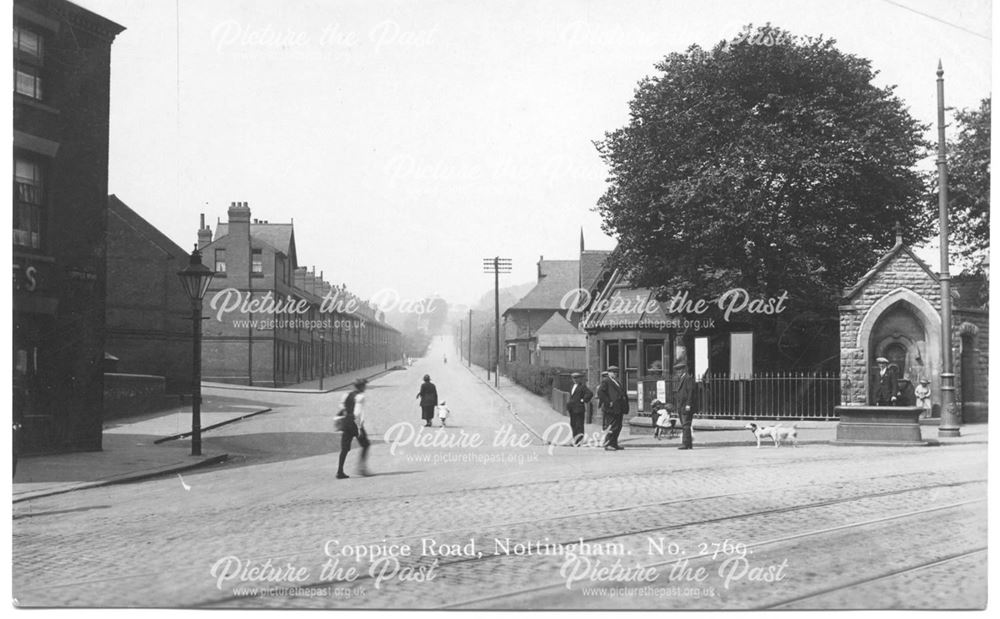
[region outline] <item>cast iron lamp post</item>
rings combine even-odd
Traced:
[[[201,424],[200,415],[201,393],[201,350],[202,328],[202,301],[215,274],[212,270],[202,264],[201,254],[197,247],[191,252],[189,265],[178,273],[185,291],[192,302],[193,338],[192,393],[192,455],[201,456]]]
[[[325,372],[325,334],[321,330],[319,337],[320,337],[321,359],[321,363],[319,385],[319,391],[323,391],[323,387]]]

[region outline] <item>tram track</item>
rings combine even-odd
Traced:
[[[730,521],[751,519],[805,511],[874,499],[897,496],[941,488],[953,488],[977,484],[985,484],[985,478],[967,481],[922,485],[893,490],[856,494],[841,498],[761,510],[748,511],[719,517],[685,521],[669,525],[660,525],[594,536],[579,536],[552,544],[584,542],[590,544],[646,536],[656,533],[664,534],[674,531]],[[749,547],[761,547],[822,533],[902,518],[910,514],[903,514],[811,532],[792,535],[747,545]],[[464,564],[494,561],[510,555],[487,554],[480,557],[464,557],[452,558],[439,562],[442,568],[460,567]],[[535,588],[499,594],[484,599],[503,598],[565,586],[564,580],[556,583]],[[657,503],[651,505],[660,506],[670,503],[682,503],[747,495],[752,492],[739,492]],[[591,516],[633,510],[651,506],[649,505],[617,507],[587,512]],[[976,499],[918,510],[912,514],[922,514],[977,502],[982,499]],[[195,605],[209,607],[243,599],[239,596],[234,595],[202,602]],[[581,514],[564,514],[550,518],[529,521],[533,524],[558,521],[579,516]],[[476,527],[481,531],[490,531],[512,526],[512,522]],[[331,582],[308,582],[298,586],[302,588],[329,587]],[[416,539],[442,533],[438,531],[397,538],[393,540]],[[643,565],[645,568],[671,564],[681,559],[677,558]],[[354,587],[373,578],[369,575],[363,575],[351,583]],[[464,601],[444,606],[444,608],[458,607],[468,602]],[[688,555],[687,560],[697,560],[700,555]],[[468,529],[453,529],[452,531],[468,531]]]
[[[845,531],[962,507],[976,503],[985,502],[987,498],[980,498],[937,506],[857,522],[774,538],[768,540],[746,544],[748,551],[834,533],[840,533]],[[488,603],[561,589],[567,587],[564,579],[537,586],[473,598],[469,598],[441,606],[442,609],[461,609],[465,607],[478,608],[480,604]],[[985,549],[983,548],[946,557],[879,576],[877,579],[888,578],[960,558]],[[826,589],[822,591],[782,601],[764,608],[776,608],[799,601],[869,582],[869,578]],[[675,558],[643,564],[643,568],[656,568],[668,566],[685,560],[691,562],[713,558],[713,553],[703,553],[696,555]]]
[[[754,610],[777,610],[808,600],[874,583],[885,581],[905,575],[919,572],[934,567],[950,563],[981,554],[986,553],[988,549],[985,545],[974,549],[955,553],[901,569],[897,569],[882,573],[876,576],[862,579],[856,579],[849,582],[829,587],[760,607]]]
[[[575,537],[572,541],[582,539],[589,543],[666,531],[740,519],[795,512],[882,497],[895,496],[941,488],[952,488],[984,483],[986,479],[971,479],[962,481],[910,485],[906,487],[874,492],[856,493],[840,498],[752,511],[712,518],[681,522],[665,527],[660,525],[596,536]],[[747,499],[764,491],[758,488],[748,490],[709,494],[668,500],[611,506],[606,508],[557,514],[545,518],[505,520],[476,526],[476,531],[500,531],[521,525],[536,525],[548,523],[558,529],[557,524],[571,519],[615,514],[623,520],[632,512],[681,504],[692,504],[706,501],[742,498]],[[61,583],[53,583],[37,588],[50,591],[60,588],[80,587],[95,583],[124,582],[153,578],[162,575],[158,572],[123,575]],[[423,537],[439,537],[470,532],[469,527],[453,527],[393,537],[392,540],[411,540]],[[280,551],[270,555],[253,553],[259,557],[278,559],[299,557],[308,554],[315,555],[317,550],[314,545],[302,550]],[[442,562],[442,566],[451,566],[469,562],[489,561],[497,555],[487,555],[481,558],[455,558]],[[193,605],[210,607],[241,599],[235,595],[201,601]],[[852,479],[838,479],[825,483],[835,492],[852,486]],[[872,480],[869,476],[868,480],[890,485],[905,475],[889,475]],[[176,570],[191,573],[209,570],[206,563]],[[781,491],[789,490],[794,495],[797,488],[816,487],[816,483],[805,483],[800,485],[782,486]],[[330,586],[330,582],[315,582],[301,585],[305,587],[317,587]],[[357,579],[362,583],[369,577]]]

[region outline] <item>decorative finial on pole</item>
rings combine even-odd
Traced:
[[[943,79],[943,68],[941,60],[939,59],[938,67],[936,73],[939,79]]]

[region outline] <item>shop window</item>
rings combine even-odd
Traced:
[[[647,343],[645,346],[645,360],[646,374],[651,375],[658,375],[662,373],[663,369],[663,362],[662,358],[663,350],[663,343]]]
[[[14,199],[13,218],[13,245],[38,249],[42,248],[42,226],[44,219],[44,186],[42,166],[38,163],[16,156],[14,163]]]
[[[637,342],[624,342],[625,358],[625,366],[622,373],[626,390],[631,394],[637,390],[637,385],[639,370],[639,351]]]
[[[617,342],[606,342],[605,345],[604,369],[612,365],[618,366],[620,362],[619,351],[619,347]]]

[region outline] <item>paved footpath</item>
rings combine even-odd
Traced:
[[[230,457],[229,453],[203,445],[202,456],[191,456],[190,432],[192,425],[192,408],[188,405],[172,409],[112,419],[104,423],[101,451],[35,455],[21,457],[13,481],[13,501],[18,502],[116,483],[140,480],[158,476],[187,472],[192,469],[220,464]],[[285,389],[267,389],[208,383],[203,384],[201,423],[203,437],[219,427],[273,411],[272,406],[284,406],[302,399],[300,393],[316,393],[319,385],[317,380]],[[324,393],[344,388],[360,377],[373,378],[386,372],[383,365],[325,378]]]
[[[656,442],[637,443],[621,452],[547,445],[513,418],[509,402],[457,363],[440,363],[449,342],[438,341],[428,356],[409,369],[375,379],[369,391],[372,478],[355,475],[357,454],[349,454],[350,480],[333,479],[338,447],[329,416],[338,394],[291,394],[266,402],[274,411],[217,429],[206,437],[206,447],[235,455],[228,464],[176,477],[97,488],[24,502],[14,505],[13,584],[19,605],[190,606],[212,608],[591,608],[700,609],[785,608],[980,608],[985,604],[986,438],[982,428],[964,428],[963,440],[927,448],[843,447],[821,444],[775,449],[710,444],[685,453]],[[448,428],[420,429],[416,394],[423,374],[429,373],[454,414]],[[517,416],[527,423],[559,421],[558,412],[522,405]]]

